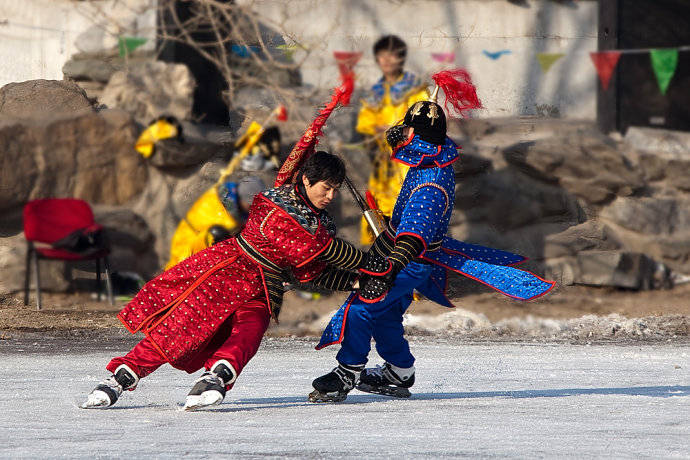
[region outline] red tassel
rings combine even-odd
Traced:
[[[471,80],[469,73],[463,69],[454,69],[442,71],[432,75],[432,79],[443,91],[446,97],[445,108],[449,116],[458,116],[463,117],[468,116],[468,110],[482,108],[482,104],[477,95],[476,89]],[[450,110],[449,103],[455,112]]]
[[[377,203],[373,195],[370,190],[366,190],[365,194],[367,205],[368,203],[369,208],[376,210],[380,209],[379,208]]]
[[[349,104],[354,88],[354,74],[351,72],[343,76],[343,83],[338,87],[334,89],[331,99],[327,106],[322,109],[300,139],[295,145],[278,172],[274,186],[276,187],[293,181],[295,175],[305,160],[314,152],[320,136],[323,134],[322,129],[331,113],[339,104],[345,106]]]
[[[288,117],[288,113],[286,107],[282,105],[280,105],[277,109],[277,120],[280,121],[287,121]]]

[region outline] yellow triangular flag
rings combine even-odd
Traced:
[[[295,52],[297,49],[297,45],[292,45],[282,44],[284,45],[279,45],[275,48],[280,49],[284,52],[285,57],[289,60],[292,60]]]
[[[554,63],[565,55],[562,53],[538,53],[537,58],[543,73],[546,73]]]

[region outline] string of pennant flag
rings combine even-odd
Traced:
[[[650,61],[661,93],[665,95],[677,68],[679,51],[690,51],[690,46],[682,46],[673,48],[652,48],[609,50],[588,53],[598,75],[602,88],[607,90],[614,71],[622,54],[634,54],[649,53]],[[543,73],[547,72],[566,53],[537,53],[537,60]],[[455,59],[455,53],[449,52],[447,53],[431,53],[432,60],[441,63],[453,63]],[[499,60],[503,55],[513,54],[509,48],[495,51],[483,50],[482,54],[492,60]]]
[[[622,54],[632,54],[649,53],[650,61],[661,93],[665,95],[677,68],[679,51],[690,51],[690,45],[671,48],[650,48],[607,50],[588,53],[598,75],[602,89],[608,90],[610,80]],[[344,73],[346,69],[352,69],[362,55],[362,52],[335,51],[334,56],[341,72]],[[563,53],[549,53],[543,52],[537,54],[536,58],[543,73],[547,73],[556,62],[566,55]],[[119,37],[118,43],[121,55],[126,55],[145,43],[147,39],[136,37]],[[246,58],[253,54],[260,54],[260,48],[255,46],[231,45],[231,51],[239,57]],[[435,52],[431,54],[433,61],[444,64],[451,64],[455,62],[456,56],[455,52]],[[510,49],[491,51],[485,49],[481,53],[489,59],[496,61],[506,55],[513,54]],[[295,45],[284,44],[276,47],[282,51],[288,59],[292,58],[299,46]]]
[[[649,53],[650,61],[661,93],[665,95],[678,65],[678,54],[682,51],[690,51],[690,45],[671,48],[653,48],[625,49],[590,52],[590,58],[598,75],[602,89],[607,90],[614,71],[622,54],[634,54]],[[565,53],[544,53],[537,53],[537,60],[543,73],[547,73],[552,66],[560,59],[565,56]],[[334,55],[342,74],[343,66],[353,66],[352,60],[356,63],[363,53],[358,52],[334,51]],[[434,61],[443,64],[451,64],[455,62],[456,56],[455,52],[434,52],[430,54]],[[512,54],[511,49],[504,49],[493,51],[483,49],[482,54],[487,58],[495,61],[506,55]],[[281,45],[277,48],[281,48],[289,59],[296,49],[296,45]]]

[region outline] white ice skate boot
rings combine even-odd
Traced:
[[[402,398],[409,398],[411,394],[408,388],[412,387],[415,381],[415,370],[414,366],[407,368],[400,368],[391,364],[386,362],[382,367],[378,365],[374,368],[368,368],[363,370],[356,386],[358,390],[366,392]]]
[[[135,372],[125,364],[121,364],[115,371],[113,375],[98,385],[88,396],[86,401],[80,407],[85,409],[98,408],[106,408],[112,406],[117,401],[124,390],[134,390],[138,384],[139,378]]]
[[[237,375],[231,364],[225,360],[219,360],[214,364],[210,370],[203,373],[200,378],[196,380],[194,385],[188,395],[183,410],[190,411],[201,408],[220,404],[223,400],[226,393],[226,386],[232,383],[236,380]]]

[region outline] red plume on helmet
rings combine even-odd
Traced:
[[[431,77],[438,87],[442,89],[445,95],[446,99],[444,106],[449,116],[458,116],[463,117],[467,116],[469,110],[474,109],[481,108],[482,104],[477,95],[475,87],[468,72],[463,69],[454,69],[438,72]],[[431,100],[435,102],[435,95],[438,91],[434,91]],[[450,110],[449,104],[454,110],[454,112]]]
[[[278,172],[274,187],[280,186],[293,180],[300,167],[306,159],[313,153],[321,135],[323,127],[334,109],[339,105],[345,106],[349,104],[352,93],[354,89],[354,74],[350,72],[342,76],[343,83],[334,89],[332,95],[330,102],[322,109],[300,139],[295,145]]]

